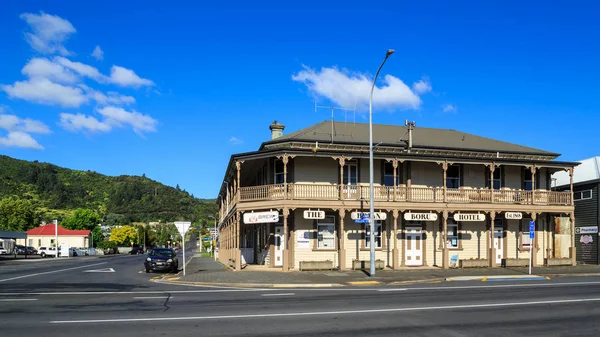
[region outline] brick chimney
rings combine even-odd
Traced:
[[[280,137],[283,135],[283,131],[286,125],[280,124],[275,120],[270,126],[271,134],[271,139],[275,139]]]

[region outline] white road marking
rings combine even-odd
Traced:
[[[390,289],[378,289],[377,291],[381,292],[385,292],[400,291],[406,291],[409,289],[403,288],[400,289],[394,288]]]
[[[0,279],[0,283],[3,282],[14,280],[31,277],[36,276],[49,274],[53,273],[57,273],[65,271],[73,270],[77,269],[88,268],[92,266],[100,265],[108,263],[109,262],[101,262],[103,263],[98,263],[94,264],[75,267],[63,269],[56,270],[45,272],[30,274],[20,276],[4,279]]]
[[[575,303],[596,302],[600,301],[600,298],[586,298],[584,299],[556,300],[540,301],[516,302],[495,303],[460,305],[421,307],[395,308],[336,311],[322,311],[262,314],[229,315],[213,316],[171,317],[139,318],[108,319],[86,320],[54,321],[48,322],[51,324],[72,324],[95,323],[139,322],[145,322],[150,321],[154,322],[163,321],[206,320],[221,319],[233,319],[254,318],[277,317],[312,316],[321,315],[340,315],[361,314],[384,313],[400,312],[423,311],[446,310],[483,308],[525,306],[552,304],[568,304]]]
[[[216,293],[239,292],[256,292],[277,291],[274,289],[233,289],[231,290],[222,289],[218,290],[178,290],[170,291],[166,290],[152,291],[113,291],[115,292],[107,291],[90,291],[68,292],[41,292],[19,293],[4,293],[0,292],[0,296],[11,296],[34,295],[112,295],[135,294],[170,294],[197,293]]]
[[[11,302],[28,301],[36,301],[39,299],[0,299],[0,302]]]
[[[294,293],[272,293],[270,294],[261,294],[261,296],[266,296],[264,297],[271,296],[292,296],[296,294]]]
[[[133,297],[133,299],[171,299],[174,297],[166,296],[161,296],[157,297]]]
[[[90,270],[82,271],[85,272],[99,272],[103,273],[108,272],[114,272],[116,271],[112,268],[103,268],[105,269],[100,269]]]

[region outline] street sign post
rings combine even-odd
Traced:
[[[191,224],[191,222],[184,222],[178,221],[180,222],[175,222],[175,225],[181,235],[182,239],[183,259],[183,274],[185,277],[185,267],[186,263],[185,256],[185,234]]]
[[[361,217],[354,220],[355,223],[369,223],[369,214],[363,214],[360,216]]]
[[[530,239],[530,243],[529,247],[530,251],[529,262],[529,275],[533,274],[532,273],[532,264],[533,256],[532,258],[534,247],[535,227],[535,220],[534,222],[533,220],[529,222],[529,226],[530,236],[529,234]]]

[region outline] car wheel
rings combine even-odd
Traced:
[[[46,254],[43,252],[40,254],[42,258],[45,258]]]
[[[173,268],[172,273],[177,273],[178,271],[178,265],[175,265]]]
[[[151,271],[148,269],[146,269],[146,273],[149,273]]]

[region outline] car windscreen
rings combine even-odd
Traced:
[[[152,256],[170,257],[172,256],[172,251],[170,250],[152,250],[149,255]]]

